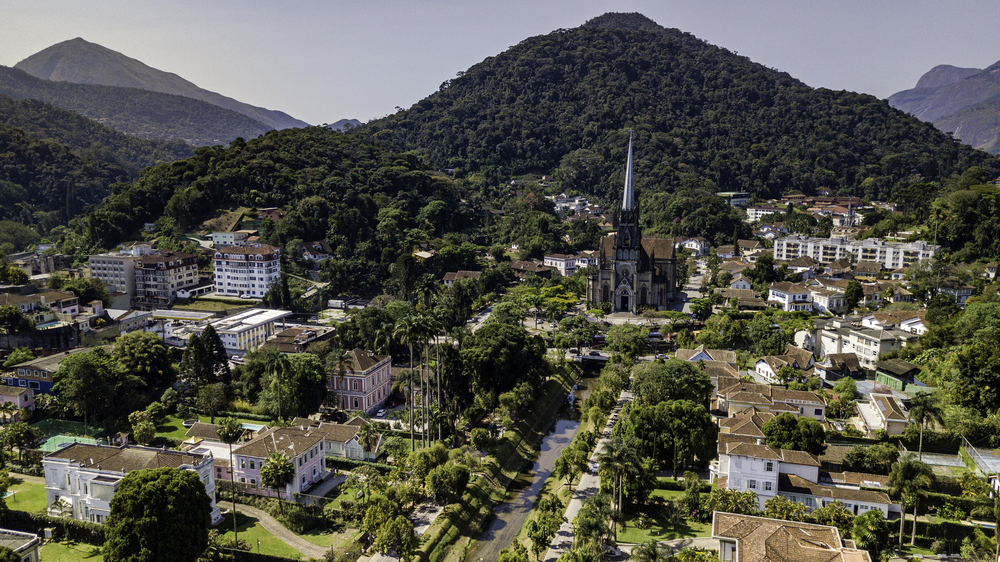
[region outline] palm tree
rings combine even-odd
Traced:
[[[0,415],[2,415],[3,419],[2,423],[4,424],[8,423],[8,420],[12,420],[17,408],[15,404],[9,401],[7,401],[0,405]]]
[[[349,352],[342,347],[338,346],[331,350],[326,359],[326,370],[332,374],[336,374],[338,378],[338,383],[335,390],[339,391],[344,385],[344,377],[350,370],[352,364]],[[334,393],[339,396],[339,392]]]
[[[640,460],[633,445],[620,436],[615,436],[605,444],[604,451],[599,455],[598,460],[602,471],[610,472],[613,478],[613,488],[612,501],[619,516],[623,513],[623,500],[624,478],[627,473],[635,472],[636,468],[640,465]],[[616,520],[612,520],[613,529],[616,529]]]
[[[396,324],[393,334],[397,339],[408,345],[410,353],[410,368],[413,369],[413,347],[415,343],[419,342],[419,329],[413,316],[406,316],[399,319]],[[407,402],[411,403],[410,412],[410,423],[411,451],[415,451],[415,445],[414,424],[412,402],[412,386],[406,391],[409,393]]]
[[[408,369],[401,372],[396,378],[392,388],[393,392],[403,395],[406,405],[410,412],[411,440],[411,450],[413,447],[413,433],[412,429],[413,419],[412,405],[413,387],[413,381],[416,374],[412,369]]]
[[[244,432],[243,427],[237,419],[232,417],[221,418],[216,427],[217,435],[222,442],[228,444],[229,448],[230,472],[231,484],[235,493],[234,479],[235,467],[233,462],[232,447],[242,436]],[[238,541],[238,533],[236,519],[236,501],[233,502],[234,525],[234,540]]]
[[[286,455],[281,452],[273,452],[266,457],[265,462],[260,470],[261,483],[265,486],[274,490],[278,493],[279,505],[283,514],[283,505],[281,501],[281,488],[286,487],[294,481],[295,477],[295,467]]]
[[[427,368],[429,368],[429,342],[435,335],[437,331],[437,322],[435,318],[428,314],[417,316],[417,323],[419,327],[419,337],[423,344],[424,350],[424,363],[421,367],[421,396],[422,404],[421,408],[422,430],[422,442],[425,447],[430,445],[430,436],[428,433],[428,415],[427,417],[428,403],[427,393],[424,386],[429,387],[429,380],[427,380]]]
[[[356,434],[359,444],[363,447],[365,451],[371,452],[374,451],[381,437],[381,433],[370,423],[366,423],[360,426]]]
[[[265,366],[265,372],[275,378],[273,384],[276,384],[277,390],[278,414],[278,419],[282,419],[281,410],[281,384],[283,375],[290,370],[290,364],[286,355],[279,353],[273,353],[267,358]]]
[[[899,542],[899,548],[902,549],[904,530],[906,505],[912,502],[914,510],[913,536],[911,540],[911,546],[915,541],[918,491],[930,487],[934,480],[933,470],[926,464],[914,458],[912,454],[908,454],[892,467],[889,477],[889,487],[892,494],[901,498],[902,502],[902,513],[900,521]]]
[[[944,412],[936,395],[928,392],[914,396],[911,401],[908,414],[911,422],[919,424],[920,428],[920,434],[918,452],[918,460],[922,461],[922,449],[924,427],[930,423],[944,424],[943,420]]]

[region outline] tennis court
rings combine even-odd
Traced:
[[[40,446],[40,450],[47,452],[54,452],[71,443],[99,444],[101,441],[93,438],[69,435],[56,435],[51,437],[50,437]]]
[[[80,422],[64,420],[58,420],[49,418],[32,425],[32,427],[41,431],[44,437],[51,437],[61,435],[95,437],[104,433],[104,428],[91,425],[87,426]]]

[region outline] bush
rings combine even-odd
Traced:
[[[348,471],[354,468],[365,466],[374,468],[384,474],[392,471],[395,467],[385,463],[372,462],[353,459],[341,459],[326,457],[326,468],[337,468]]]
[[[3,527],[10,529],[44,535],[44,529],[49,527],[53,528],[54,538],[80,542],[97,546],[104,545],[104,526],[94,523],[67,518],[56,518],[45,515],[9,510],[3,518]]]
[[[949,550],[947,541],[939,539],[932,542],[930,549],[936,554],[948,554],[948,550]]]

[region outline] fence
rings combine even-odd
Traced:
[[[961,438],[961,450],[971,458],[981,475],[988,476],[1000,473],[1000,454],[992,450],[980,450],[973,446],[964,435]]]

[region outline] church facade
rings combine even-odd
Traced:
[[[596,307],[604,307],[607,311],[609,302],[611,312],[638,312],[639,307],[652,307],[659,310],[666,309],[669,302],[676,298],[676,272],[673,240],[643,236],[639,224],[639,209],[636,201],[633,182],[633,161],[632,142],[630,136],[622,206],[616,218],[617,232],[602,239],[597,267],[592,267],[588,279],[588,301]]]

